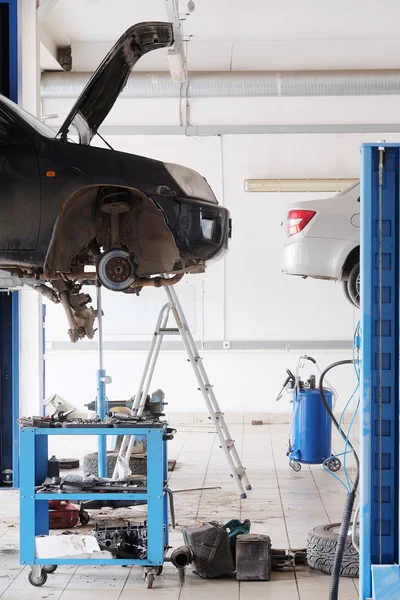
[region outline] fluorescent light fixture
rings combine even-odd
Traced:
[[[299,192],[339,192],[344,190],[356,183],[359,179],[244,179],[244,188],[246,192],[284,192],[288,193]]]
[[[172,80],[177,83],[181,83],[186,81],[187,76],[185,63],[183,55],[180,50],[173,49],[167,51],[167,58],[169,66],[169,70],[171,75]]]

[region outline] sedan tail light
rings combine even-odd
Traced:
[[[298,209],[294,210],[290,210],[287,216],[286,227],[286,232],[288,237],[296,234],[302,231],[310,221],[316,213],[315,211],[307,210]]]

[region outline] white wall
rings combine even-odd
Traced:
[[[230,210],[233,218],[233,238],[226,258],[209,266],[205,275],[188,276],[180,286],[197,341],[218,342],[220,350],[203,350],[205,365],[223,409],[227,411],[276,413],[286,411],[287,406],[274,400],[285,377],[285,368],[295,369],[298,352],[287,353],[285,346],[295,341],[307,343],[311,340],[325,342],[323,351],[307,348],[323,368],[332,361],[351,357],[351,351],[333,351],[331,342],[351,340],[358,315],[344,297],[340,284],[294,278],[282,274],[280,264],[284,233],[280,225],[285,213],[285,205],[295,197],[286,194],[244,193],[244,178],[283,177],[357,177],[359,172],[359,148],[362,141],[374,141],[371,136],[349,135],[326,135],[232,136],[195,138],[171,136],[108,137],[108,141],[117,149],[180,163],[196,169],[206,176],[218,196]],[[50,304],[48,308],[46,374],[46,394],[58,393],[71,403],[81,406],[95,397],[97,356],[84,342],[60,348],[59,342],[66,339],[67,324],[61,308]],[[139,298],[110,293],[106,294],[105,339],[110,344],[123,341],[133,343],[149,339],[158,310],[166,299],[162,290],[144,290]],[[182,352],[170,350],[161,354],[152,389],[160,387],[166,392],[170,411],[201,412],[204,407],[189,366]],[[115,379],[108,389],[109,399],[127,398],[134,395],[145,357],[145,351],[106,350],[105,360],[107,371]],[[341,404],[350,396],[355,381],[351,369],[346,367],[330,378],[341,394]],[[277,342],[278,349],[245,350],[246,343]],[[235,342],[239,350],[222,350],[222,340]],[[310,198],[311,194],[303,194],[300,199]]]

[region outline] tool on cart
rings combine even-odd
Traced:
[[[53,500],[49,502],[49,527],[51,530],[58,529],[64,529],[73,528],[79,522],[80,516],[80,508],[67,500]]]
[[[332,424],[321,400],[320,392],[316,385],[316,376],[312,373],[307,380],[300,379],[300,371],[308,360],[318,369],[315,359],[304,354],[299,359],[295,375],[288,369],[286,379],[277,397],[277,402],[282,398],[284,389],[291,394],[292,414],[289,430],[288,450],[289,466],[296,472],[300,471],[302,464],[324,464],[329,471],[336,472],[341,468],[341,462],[337,456],[333,456],[331,450],[331,436]],[[328,404],[333,410],[334,398],[334,391],[327,388],[325,393]]]
[[[211,420],[218,435],[219,441],[228,463],[231,477],[235,479],[241,498],[247,498],[245,490],[251,490],[251,486],[235,445],[235,441],[231,436],[225,420],[224,415],[219,406],[214,392],[204,367],[202,357],[200,357],[183,310],[174,287],[163,287],[167,297],[167,302],[161,309],[149,349],[142,377],[139,383],[132,409],[135,415],[141,417],[146,409],[148,393],[164,336],[171,335],[180,335],[198,383],[198,388],[204,398]],[[135,440],[130,436],[126,436],[123,441],[119,452],[120,456],[125,458],[129,461]],[[171,311],[176,323],[176,329],[167,326]],[[113,476],[116,477],[116,469]]]

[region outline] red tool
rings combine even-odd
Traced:
[[[67,500],[58,501],[58,500],[49,501],[49,529],[65,529],[74,527],[78,523],[80,516],[80,511],[79,507],[71,503]]]

